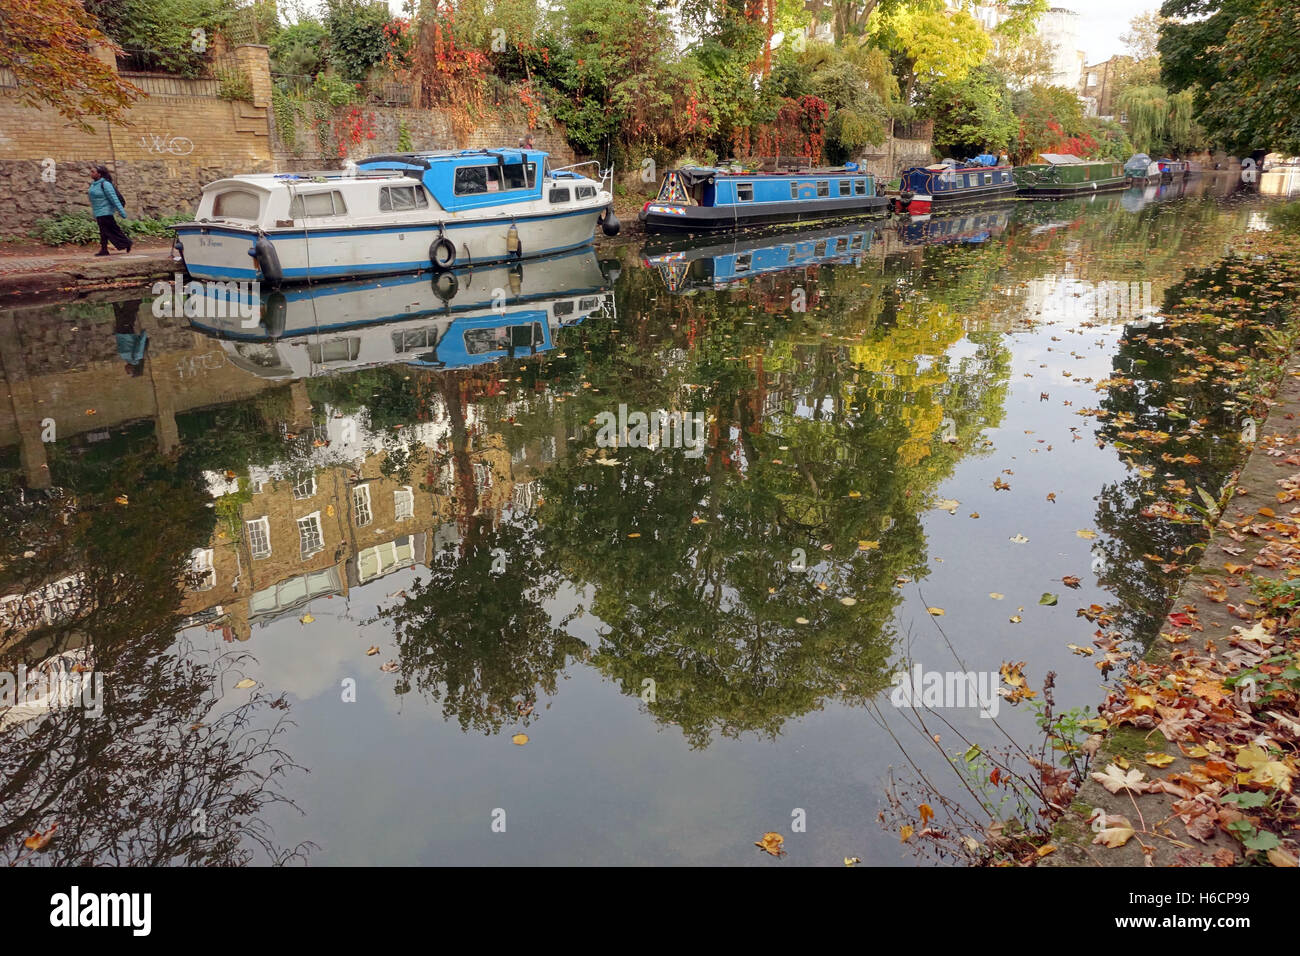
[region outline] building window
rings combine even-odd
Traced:
[[[753,183],[738,183],[736,187],[737,193],[737,200],[740,202],[752,202],[754,199],[754,190]]]
[[[256,559],[263,559],[271,556],[271,547],[269,535],[269,518],[265,516],[246,522],[246,533],[252,557]]]
[[[370,492],[368,484],[364,484],[353,487],[353,499],[355,522],[358,527],[370,524],[372,519]]]
[[[842,197],[851,196],[852,182],[849,180],[841,180],[839,183],[839,195]]]
[[[192,552],[190,566],[186,574],[186,584],[189,589],[195,591],[204,591],[212,589],[216,582],[216,575],[214,567],[214,549],[196,549]]]
[[[413,506],[414,502],[413,491],[409,485],[394,491],[394,504],[395,518],[399,521],[412,519],[413,515]]]
[[[816,186],[817,197],[829,197],[830,194],[829,189],[829,181],[817,181]]]
[[[315,512],[307,516],[297,519],[297,523],[300,537],[300,554],[303,561],[324,549],[322,529],[319,512]]]
[[[317,488],[316,479],[314,473],[298,476],[293,487],[293,495],[295,499],[301,500],[313,497],[317,492]]]
[[[405,211],[428,208],[428,199],[423,188],[418,186],[381,187],[379,205],[380,211],[386,212]]]
[[[358,581],[362,583],[390,572],[404,565],[410,565],[414,560],[414,539],[409,535],[387,543],[360,550],[357,555],[357,565]]]

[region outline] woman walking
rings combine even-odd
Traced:
[[[93,214],[99,227],[101,243],[101,249],[95,256],[109,256],[108,244],[110,240],[116,248],[130,252],[132,243],[114,217],[114,212],[125,217],[125,210],[110,173],[105,166],[100,165],[93,168],[91,172],[92,182],[89,187],[88,194]]]

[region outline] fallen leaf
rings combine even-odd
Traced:
[[[1120,767],[1113,763],[1108,765],[1104,773],[1100,772],[1094,772],[1090,774],[1091,778],[1113,794],[1117,794],[1121,790],[1130,790],[1137,793],[1141,793],[1149,789],[1149,785],[1143,782],[1144,774],[1136,769],[1129,769],[1126,774]]]
[[[1044,606],[1056,606],[1058,602],[1058,595],[1048,592],[1044,592],[1041,596],[1038,603]]]
[[[247,689],[256,686],[256,681],[250,678],[242,679],[234,685],[236,689]]]
[[[1150,766],[1158,768],[1163,768],[1168,766],[1173,762],[1174,758],[1172,755],[1164,753],[1146,753],[1143,758],[1145,763]]]
[[[781,834],[774,832],[768,832],[763,835],[762,839],[753,844],[773,856],[779,857],[785,855],[783,847],[784,838]]]
[[[1082,529],[1076,531],[1076,536],[1082,539],[1095,539],[1098,533],[1094,530]]]
[[[520,746],[526,745],[530,739],[527,734],[522,733],[514,734],[511,739],[513,744]]]
[[[936,607],[928,607],[927,612],[933,616],[944,616],[946,612],[944,609]]]

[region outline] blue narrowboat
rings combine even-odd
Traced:
[[[730,230],[746,227],[869,215],[884,211],[889,200],[878,194],[874,177],[850,163],[842,167],[793,171],[747,171],[732,167],[681,167],[668,172],[655,199],[648,201],[638,216],[648,232],[698,233]]]
[[[687,294],[704,289],[718,290],[744,284],[755,277],[814,266],[842,264],[861,265],[872,245],[876,224],[864,223],[852,227],[834,226],[782,236],[766,236],[748,240],[719,242],[675,250],[668,248],[657,250],[648,245],[642,250],[643,266],[657,268],[670,292]]]
[[[948,161],[938,164],[906,169],[901,173],[899,191],[894,200],[894,210],[915,215],[927,214],[935,207],[1003,199],[1014,195],[1017,189],[1012,166],[1007,164],[977,162],[961,163]]]

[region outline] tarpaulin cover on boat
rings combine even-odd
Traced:
[[[1151,163],[1150,157],[1144,153],[1136,153],[1125,164],[1124,169],[1131,175],[1145,175],[1147,172]]]
[[[1066,154],[1041,153],[1040,155],[1042,162],[1054,165],[1078,164],[1084,162],[1081,158],[1077,156]]]

